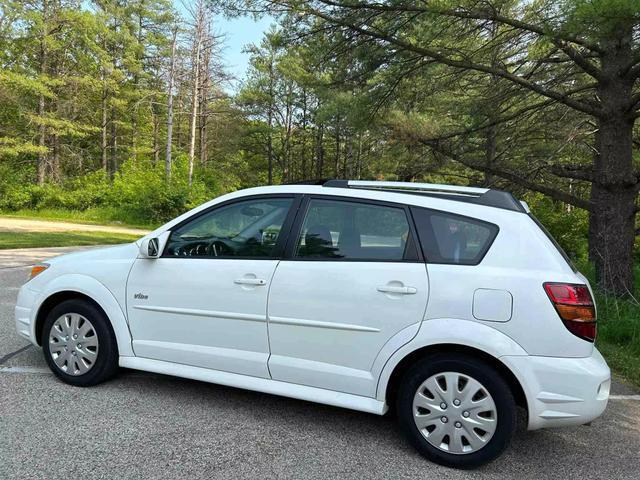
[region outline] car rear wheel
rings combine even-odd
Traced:
[[[495,458],[508,446],[516,425],[516,405],[509,386],[494,368],[469,356],[440,354],[424,358],[409,368],[404,377],[398,393],[398,418],[402,429],[416,449],[430,460],[443,465],[458,468],[473,468],[488,462]]]
[[[78,386],[89,386],[97,384],[113,376],[118,369],[118,357],[117,344],[110,323],[102,311],[90,302],[79,299],[71,299],[63,302],[53,308],[46,317],[42,333],[41,342],[45,359],[51,370],[61,379],[67,383]]]

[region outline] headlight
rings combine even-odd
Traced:
[[[33,266],[30,273],[29,280],[33,279],[35,277],[44,271],[48,268],[49,268],[49,264],[43,263],[39,264],[37,264]]]

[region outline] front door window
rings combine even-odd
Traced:
[[[280,231],[292,202],[292,198],[273,198],[244,201],[221,207],[204,214],[174,230],[168,241],[164,256],[194,257],[251,258],[273,258],[280,238]]]

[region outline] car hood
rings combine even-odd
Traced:
[[[92,248],[78,252],[74,252],[58,256],[46,260],[43,262],[52,265],[59,265],[73,262],[95,260],[135,259],[138,253],[138,245],[133,241],[132,243],[106,247]]]

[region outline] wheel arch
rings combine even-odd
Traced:
[[[480,349],[463,344],[449,343],[439,343],[425,346],[415,349],[403,357],[395,366],[386,384],[384,392],[384,400],[391,409],[395,403],[395,398],[402,378],[405,372],[417,361],[427,356],[440,353],[467,355],[479,359],[492,367],[502,376],[509,386],[513,394],[517,405],[523,407],[528,413],[528,405],[526,395],[520,382],[513,372],[504,363],[494,356]]]
[[[404,342],[391,355],[380,359],[379,366],[375,370],[378,381],[376,389],[376,398],[380,401],[393,403],[393,390],[410,364],[423,356],[435,353],[464,353],[481,359],[502,374],[512,387],[515,397],[521,404],[526,406],[528,402],[521,375],[510,368],[500,359],[505,356],[528,356],[527,352],[512,338],[495,326],[481,322],[455,318],[435,318],[422,321],[417,331],[411,340]]]
[[[100,304],[88,295],[77,291],[69,290],[62,290],[64,291],[59,291],[47,297],[38,308],[35,319],[35,338],[38,345],[42,347],[42,331],[46,317],[53,308],[63,302],[69,300],[75,299],[87,301],[97,308],[108,318],[108,316]]]
[[[120,305],[112,293],[101,283],[92,277],[74,274],[62,276],[54,280],[46,291],[42,293],[39,300],[31,321],[33,326],[33,336],[40,347],[42,330],[46,316],[55,306],[66,300],[73,299],[80,299],[90,302],[104,313],[110,324],[116,338],[119,354],[125,356],[133,356],[131,338],[126,318]]]

